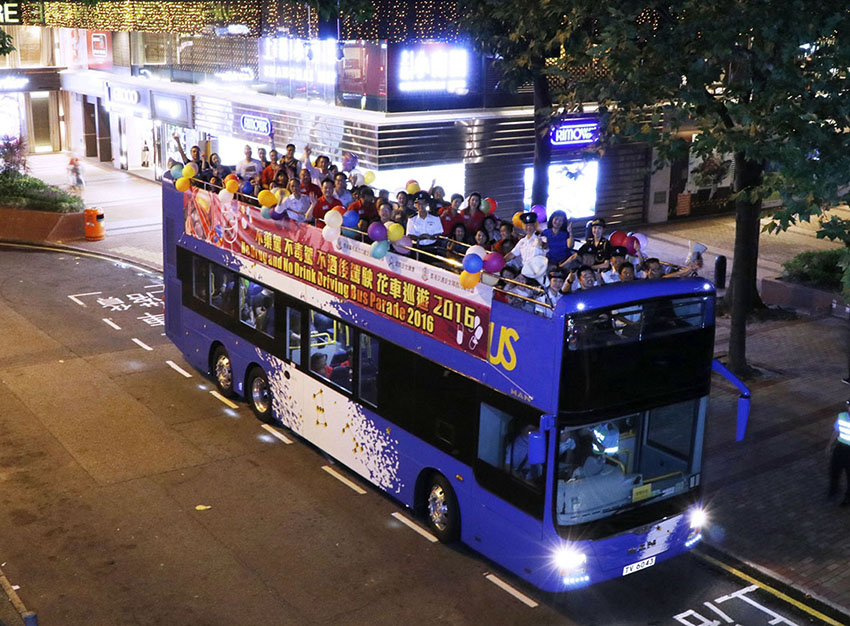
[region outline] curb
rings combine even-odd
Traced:
[[[9,600],[20,616],[26,626],[38,626],[38,619],[36,613],[28,610],[21,600],[16,591],[6,577],[1,568],[0,571],[0,584]]]
[[[704,539],[692,552],[711,567],[718,567],[706,559],[705,555],[718,560],[721,556],[727,564],[754,578],[765,579],[777,590],[794,600],[803,604],[810,606],[839,624],[850,624],[850,608],[842,606],[821,596],[817,593],[800,586],[795,586],[795,583],[766,567],[759,565]]]
[[[82,247],[61,243],[15,240],[0,238],[0,244],[12,247],[32,247],[55,252],[71,252],[78,254],[120,262],[132,266],[136,267],[142,270],[159,274],[163,274],[163,269],[149,264],[143,261],[131,259],[107,252],[94,251]]]

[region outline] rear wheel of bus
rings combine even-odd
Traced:
[[[446,478],[440,474],[436,473],[430,477],[426,494],[425,511],[427,524],[441,542],[448,543],[456,541],[460,534],[460,511],[454,491]]]
[[[273,424],[272,411],[272,398],[267,376],[263,370],[257,366],[253,366],[249,372],[246,381],[246,395],[251,408],[254,413],[259,420],[265,423]]]
[[[218,345],[213,352],[212,365],[212,373],[217,387],[224,397],[231,397],[234,395],[233,388],[233,370],[231,361],[228,352],[222,345]]]

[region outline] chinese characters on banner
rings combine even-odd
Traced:
[[[340,252],[322,238],[320,229],[289,221],[262,218],[258,209],[233,201],[230,206],[222,206],[217,196],[209,194],[198,201],[196,196],[207,193],[193,189],[184,193],[185,232],[277,270],[296,279],[382,315],[481,359],[487,359],[486,342],[481,339],[489,325],[489,308],[481,302],[461,296],[393,271],[384,265],[373,265]]]

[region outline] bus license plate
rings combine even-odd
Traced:
[[[623,570],[623,576],[639,571],[646,568],[650,567],[655,564],[656,558],[657,557],[653,556],[638,562],[625,566]]]

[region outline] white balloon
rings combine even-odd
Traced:
[[[499,276],[483,272],[481,275],[481,282],[486,285],[495,286],[499,281]]]
[[[335,242],[341,235],[341,232],[339,228],[335,228],[329,225],[327,225],[323,228],[322,233],[323,239],[331,243]]]
[[[235,196],[230,192],[223,188],[218,194],[220,201],[224,203],[228,203],[232,201]]]
[[[487,252],[482,246],[478,245],[474,245],[467,249],[466,254],[474,254],[482,258],[482,259],[486,256]]]
[[[339,229],[341,226],[343,221],[343,217],[342,213],[336,210],[331,210],[326,213],[324,219],[326,225],[336,229]]]

